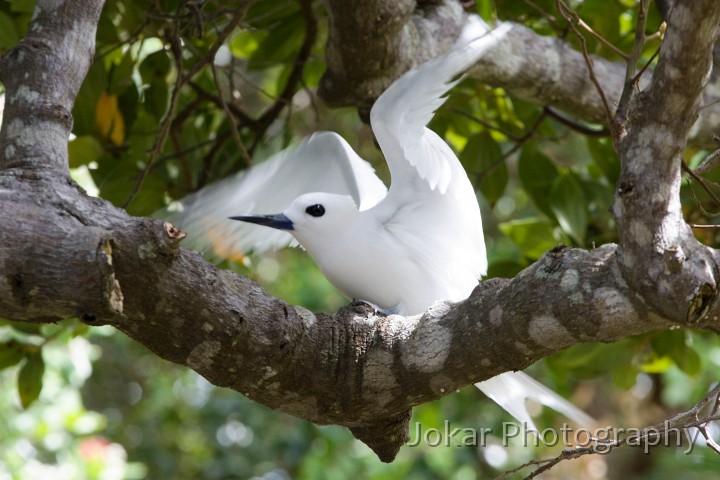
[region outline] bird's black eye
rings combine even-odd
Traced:
[[[305,211],[310,215],[314,217],[320,217],[324,215],[325,211],[325,209],[323,205],[319,204],[313,204],[315,205],[308,206]]]

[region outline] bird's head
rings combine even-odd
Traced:
[[[358,209],[351,196],[318,192],[305,194],[298,197],[280,214],[239,216],[229,217],[233,219],[248,222],[288,231],[309,251],[322,248],[327,245],[350,228],[358,215]]]

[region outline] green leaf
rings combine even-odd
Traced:
[[[672,357],[677,366],[685,373],[691,376],[696,376],[702,371],[702,360],[698,353],[693,348],[686,346],[681,356],[674,356]]]
[[[692,347],[687,344],[686,336],[686,332],[682,330],[669,330],[660,332],[651,339],[651,346],[653,351],[657,356],[666,360],[670,360],[678,366],[685,373],[692,376],[696,375],[700,372],[702,365],[702,361],[699,355]]]
[[[589,23],[592,29],[612,44],[616,44],[621,40],[620,29],[620,19],[625,9],[619,2],[611,2],[604,1],[600,2],[584,2],[577,10],[581,17]],[[594,39],[588,39],[587,42],[592,51],[601,51],[607,48],[602,43]]]
[[[73,133],[78,136],[89,134],[96,135],[96,130],[95,119],[96,107],[99,98],[101,94],[105,89],[107,82],[107,75],[104,67],[103,62],[96,61],[91,66],[78,94],[72,113],[74,118]]]
[[[304,32],[304,22],[300,15],[295,14],[286,16],[283,21],[272,28],[267,36],[254,51],[249,60],[248,69],[254,69],[266,67],[269,63],[285,62],[293,60],[297,53],[303,40]]]
[[[137,105],[139,101],[139,94],[137,89],[134,84],[133,84],[120,95],[118,99],[118,105],[126,126],[132,126],[130,130],[134,129],[133,125],[138,115],[138,110]],[[127,130],[126,135],[130,135],[133,133]]]
[[[631,388],[636,384],[637,380],[637,376],[639,372],[639,369],[632,365],[628,364],[616,369],[612,371],[612,377],[615,384],[622,388],[626,389],[626,390]]]
[[[621,369],[631,365],[631,361],[634,354],[633,341],[629,339],[625,339],[612,344],[595,343],[584,345],[578,345],[570,347],[548,358],[547,363],[553,371],[560,374],[570,371],[577,376],[590,377]]]
[[[685,333],[680,330],[665,330],[659,332],[651,339],[650,344],[654,352],[659,356],[671,356],[673,351],[681,350],[685,348]]]
[[[147,111],[155,116],[158,120],[162,119],[167,109],[169,98],[169,91],[167,83],[165,81],[156,79],[150,82],[149,87],[144,92],[144,101],[143,103]]]
[[[117,205],[122,205],[130,196],[142,172],[141,166],[132,160],[132,156],[139,157],[145,148],[133,149],[128,154],[116,159],[106,154],[98,160],[98,168],[90,171],[101,197]],[[163,197],[166,185],[159,176],[151,172],[145,179],[141,188],[128,208],[128,212],[134,215],[149,215],[163,206]],[[152,141],[152,136],[146,135],[136,139],[139,145],[143,146],[142,141],[146,139]],[[142,151],[140,155],[135,155],[135,151]]]
[[[525,219],[513,220],[499,225],[500,230],[512,240],[520,249],[524,255],[532,259],[539,259],[546,251],[555,247],[558,243],[554,235],[554,228],[546,221],[535,218],[527,218]]]
[[[0,370],[7,368],[16,364],[24,357],[23,349],[21,344],[15,341],[10,341],[0,345]]]
[[[513,260],[502,260],[491,262],[488,268],[487,278],[513,278],[527,266]]]
[[[14,12],[23,13],[32,13],[35,7],[36,0],[10,0],[10,10]]]
[[[620,174],[620,163],[611,141],[607,139],[588,138],[587,143],[591,156],[610,184],[614,186],[617,182]]]
[[[507,167],[502,158],[502,152],[499,146],[486,131],[471,137],[460,155],[462,164],[477,172],[480,190],[490,205],[494,204],[503,194],[509,178]]]
[[[270,28],[277,24],[287,20],[289,18],[296,18],[300,17],[300,10],[298,2],[291,0],[276,0],[272,2],[254,2],[247,12],[245,20],[247,22],[255,28],[263,29]]]
[[[109,80],[108,92],[116,95],[120,95],[129,87],[135,85],[132,77],[136,64],[135,60],[128,50],[118,63],[112,64],[109,69]]]
[[[518,163],[518,171],[520,179],[526,191],[540,210],[554,220],[554,214],[550,208],[548,199],[553,184],[559,174],[558,169],[549,158],[540,152],[529,143],[522,150]]]
[[[495,2],[476,2],[476,12],[486,21],[491,22],[498,17],[497,15]]]
[[[160,50],[148,55],[142,62],[139,67],[140,74],[144,82],[149,83],[159,79],[164,80],[170,71],[171,66],[171,62],[167,52],[164,50]]]
[[[557,220],[562,229],[571,236],[580,245],[584,244],[588,220],[587,203],[580,181],[570,172],[565,172],[558,177],[553,183],[550,193],[549,205]]]
[[[267,35],[267,31],[253,31],[247,30],[239,33],[234,37],[230,43],[230,49],[235,57],[247,59],[258,49],[261,42]]]
[[[68,144],[69,164],[70,168],[76,168],[82,165],[86,165],[99,159],[103,155],[104,151],[103,147],[94,136],[86,135],[77,137]]]
[[[25,322],[6,320],[1,323],[11,326],[14,330],[30,335],[40,335],[41,324]]]
[[[0,12],[0,49],[9,49],[16,45],[19,40],[18,32],[11,18],[6,13]]]
[[[105,45],[119,43],[120,39],[119,39],[117,30],[115,25],[112,21],[112,16],[106,13],[106,14],[101,15],[97,29],[97,35],[96,39],[97,45]]]
[[[38,397],[42,388],[42,381],[45,367],[40,349],[27,355],[26,360],[20,370],[18,377],[18,391],[22,407],[26,410]]]

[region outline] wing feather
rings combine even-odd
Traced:
[[[410,166],[417,170],[417,174],[433,188],[437,188],[444,193],[452,180],[452,173],[444,156],[450,148],[426,127],[437,109],[445,102],[444,94],[458,82],[452,80],[477,62],[487,51],[495,46],[509,31],[511,24],[503,24],[489,32],[487,25],[475,16],[470,16],[454,48],[447,55],[433,59],[406,73],[392,84],[377,100],[371,111],[371,123],[379,144],[389,165],[392,176],[391,189],[408,187],[401,181],[409,176],[403,172]],[[440,148],[438,140],[445,146]]]
[[[234,215],[279,213],[301,194],[319,191],[351,195],[361,210],[370,208],[376,204],[386,195],[387,189],[369,164],[357,155],[342,137],[333,132],[317,132],[296,146],[289,147],[265,161],[237,174],[210,185],[172,205],[155,215],[169,221],[189,234],[183,245],[204,252],[211,260],[227,259],[240,260],[251,251],[259,253],[267,250],[296,244],[292,236],[285,232],[227,219]]]

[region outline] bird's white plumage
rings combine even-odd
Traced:
[[[290,233],[308,251],[330,282],[349,297],[369,302],[383,310],[407,316],[423,313],[435,300],[465,300],[488,269],[481,219],[475,192],[455,154],[439,136],[426,127],[456,77],[471,66],[509,32],[508,23],[490,31],[478,17],[472,17],[449,54],[432,60],[398,78],[379,98],[371,110],[371,125],[391,171],[392,181],[388,192],[369,166],[336,133],[317,133],[294,150],[281,154],[243,174],[203,190],[184,203],[185,211],[173,218],[199,246],[212,246],[216,254],[222,255],[222,249],[260,250],[289,244],[289,233],[223,219],[232,215],[282,212],[295,228]],[[508,372],[476,385],[528,427],[534,428],[524,402],[528,397],[558,410],[581,424],[590,424],[591,419],[570,403],[521,372]],[[322,215],[311,215],[309,207],[322,205]]]
[[[426,127],[436,111],[445,101],[444,95],[455,83],[453,79],[474,64],[486,51],[494,46],[509,30],[510,24],[504,24],[492,31],[477,17],[470,17],[453,49],[447,55],[430,60],[419,68],[409,71],[394,82],[378,99],[371,111],[371,121],[375,135],[389,165],[393,179],[390,189],[407,188],[404,182],[413,180],[418,175],[429,183],[431,188],[438,188],[443,194],[454,177],[466,175],[464,171],[460,174],[454,170],[461,167],[458,162],[448,161],[455,156],[446,143]],[[408,168],[412,168],[416,171],[408,174]]]
[[[369,163],[359,157],[341,136],[333,132],[317,132],[299,144],[283,150],[269,159],[249,169],[215,183],[172,205],[158,215],[172,222],[189,233],[185,246],[201,251],[210,259],[241,258],[251,251],[257,253],[294,244],[294,238],[287,232],[229,220],[229,216],[261,212],[279,212],[288,206],[292,200],[305,193],[320,191],[350,195],[361,209],[369,209],[385,197],[387,189],[383,182],[377,177]]]
[[[525,404],[527,398],[539,403],[551,408],[563,414],[581,426],[588,427],[595,423],[594,419],[573,404],[523,372],[506,372],[474,385],[524,425],[527,430],[537,430]]]

